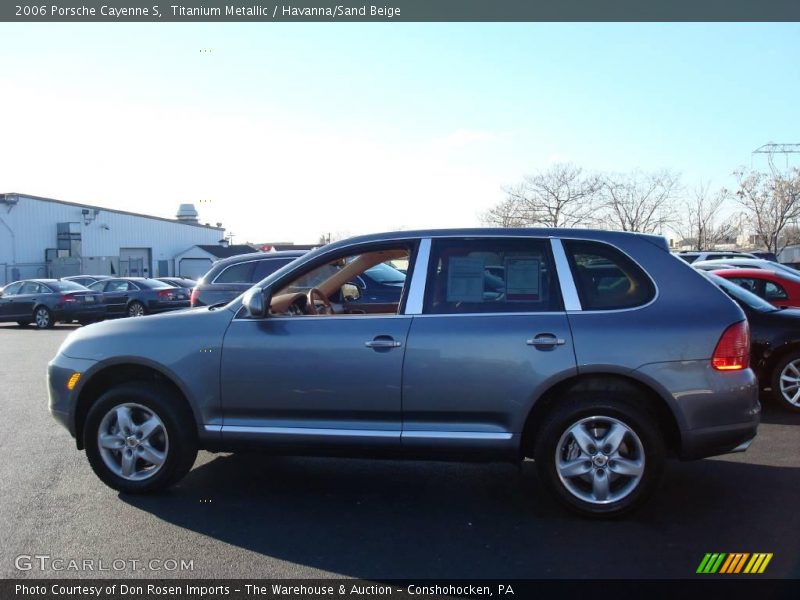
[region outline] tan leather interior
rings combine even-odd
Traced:
[[[392,260],[405,259],[409,258],[409,251],[405,248],[389,249],[366,253],[358,256],[329,278],[316,286],[325,296],[329,298],[337,293],[345,283],[351,281],[368,269],[381,263]],[[299,295],[304,297],[304,293],[289,293],[272,296],[270,307],[272,312],[286,312],[291,304],[297,300]],[[394,313],[397,309],[397,305],[381,305],[387,307],[394,306]]]

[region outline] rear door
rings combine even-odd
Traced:
[[[34,305],[37,298],[41,291],[41,285],[35,282],[25,281],[20,289],[18,294],[13,297],[11,301],[10,308],[11,315],[15,317],[32,317]]]
[[[131,284],[124,280],[110,280],[105,284],[104,295],[104,300],[106,304],[108,314],[115,315],[124,314],[127,306],[130,292]]]
[[[464,450],[478,447],[484,451],[515,452],[527,413],[534,399],[553,382],[576,373],[576,364],[569,324],[563,305],[549,240],[545,238],[472,237],[432,239],[422,306],[415,306],[413,291],[406,310],[416,312],[410,329],[403,372],[403,421],[402,444],[407,448]],[[424,266],[416,265],[411,288],[416,290],[417,276]]]

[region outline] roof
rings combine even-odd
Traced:
[[[225,229],[221,227],[216,227],[199,223],[194,223],[139,213],[109,208],[101,206],[73,202],[13,192],[14,193],[0,193],[0,201],[9,196],[15,196],[23,198],[27,198],[39,201],[55,203],[82,208],[94,209],[102,211],[138,217],[163,221],[175,224],[185,225],[207,229],[217,230],[223,233]]]
[[[218,258],[226,258],[243,254],[252,253],[256,249],[249,245],[231,245],[227,246],[217,245],[195,245],[199,248],[210,254],[214,255]]]

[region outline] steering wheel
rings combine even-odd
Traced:
[[[327,296],[319,289],[314,287],[310,289],[307,293],[308,302],[306,307],[307,313],[313,315],[326,314],[328,315],[333,314],[331,303]],[[319,300],[322,305],[321,309],[318,309],[315,299]]]

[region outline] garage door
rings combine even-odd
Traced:
[[[206,258],[184,258],[179,260],[178,271],[178,276],[197,280],[203,276],[211,267],[212,261]]]

